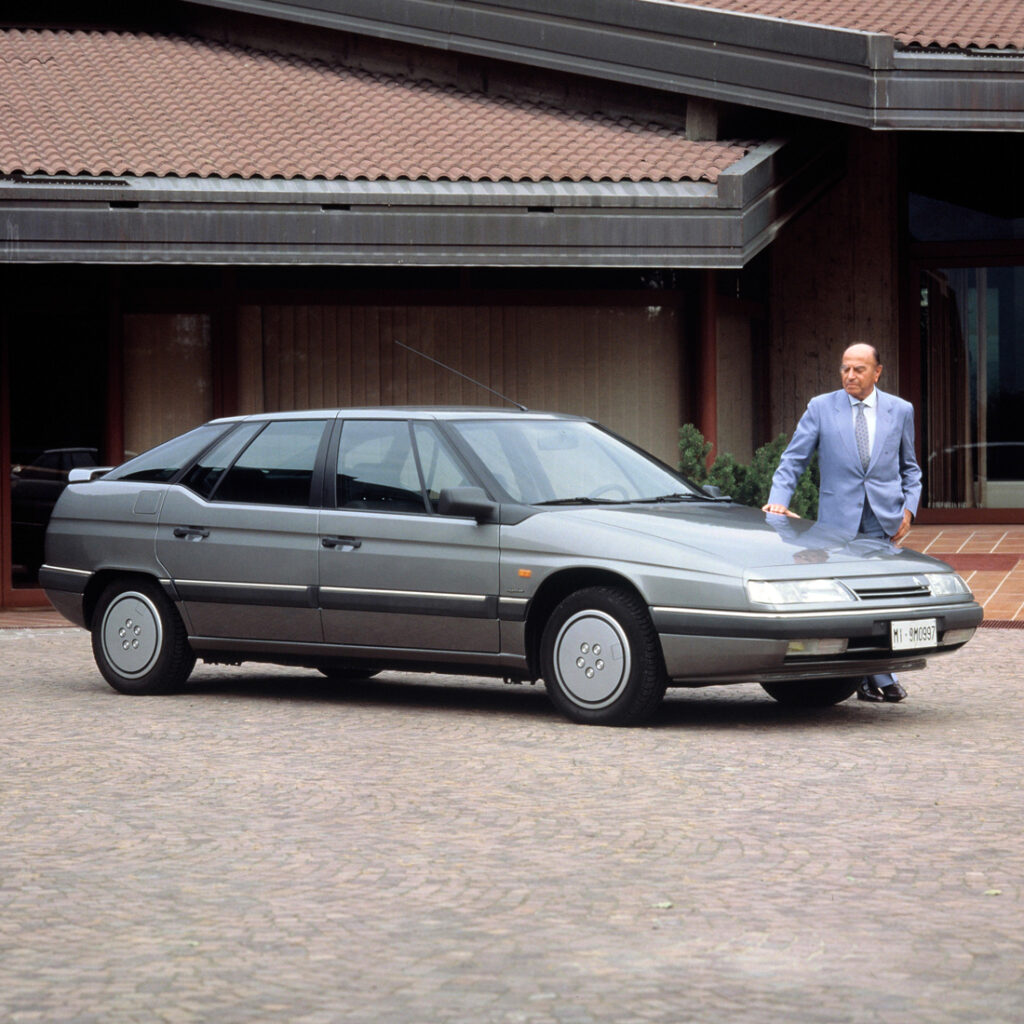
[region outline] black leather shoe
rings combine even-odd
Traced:
[[[884,701],[893,703],[900,702],[906,698],[907,693],[899,682],[894,681],[893,683],[880,688],[880,693],[882,694]]]
[[[875,685],[869,678],[864,678],[858,686],[857,695],[857,699],[870,702],[882,702],[886,700],[883,690]],[[893,686],[899,686],[894,683]],[[886,687],[887,690],[892,687]]]

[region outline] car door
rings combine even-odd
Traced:
[[[437,501],[441,488],[476,484],[432,422],[385,419],[349,419],[342,424],[335,466],[335,507],[322,510],[320,525],[320,601],[326,642],[378,649],[495,653],[499,650],[498,595],[498,526],[437,514]]]
[[[319,451],[326,438],[327,418],[246,422],[201,459],[179,484],[170,487],[162,508],[156,544],[158,558],[179,591],[193,636],[264,641],[321,642],[322,630],[316,602],[318,512],[310,500]]]

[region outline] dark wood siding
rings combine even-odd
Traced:
[[[839,366],[843,349],[859,340],[878,346],[885,367],[880,387],[897,393],[899,388],[897,224],[899,220],[896,139],[851,128],[848,138],[846,177],[782,231],[772,251],[772,336],[770,356],[771,433],[791,432],[811,396],[839,388]]]
[[[677,306],[540,304],[475,305],[248,305],[239,310],[238,389],[240,412],[356,405],[500,405],[502,400],[394,344],[397,339],[530,407],[592,416],[669,462],[676,462],[677,431],[683,420],[680,378],[681,317]]]

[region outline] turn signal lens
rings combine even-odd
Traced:
[[[844,654],[847,649],[848,643],[847,638],[813,638],[807,639],[790,641],[787,647],[787,656],[823,656]]]
[[[966,643],[972,637],[975,631],[972,627],[962,629],[953,629],[945,631],[942,636],[940,643],[944,646]]]

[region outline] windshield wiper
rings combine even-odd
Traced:
[[[534,502],[532,504],[539,506],[573,505],[578,504],[590,505],[597,504],[620,504],[627,503],[617,499],[595,498],[587,496],[574,497],[548,500],[544,501]]]
[[[704,496],[691,493],[676,492],[674,493],[651,497],[631,500],[627,503],[633,504],[652,503],[658,503],[696,501],[706,501],[711,499]]]

